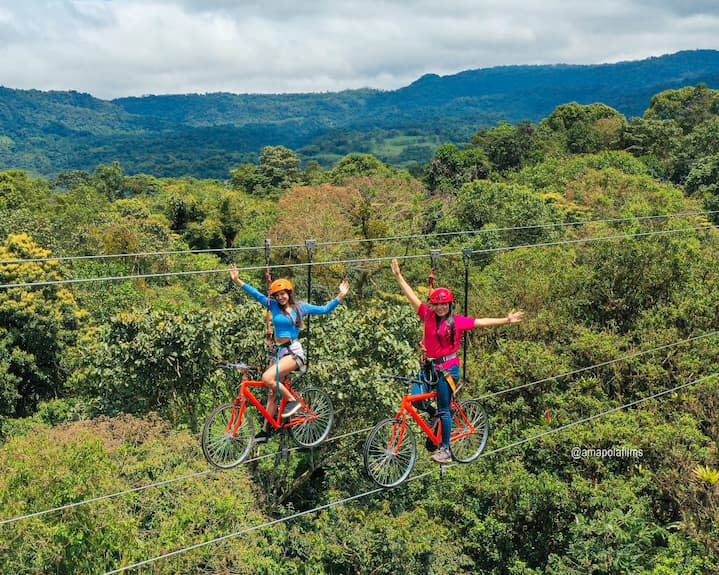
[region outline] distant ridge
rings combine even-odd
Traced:
[[[692,50],[643,60],[594,65],[518,65],[469,70],[446,76],[427,74],[405,87],[391,91],[367,89],[328,93],[258,95],[222,93],[148,96],[102,100],[77,92],[48,92],[0,88],[0,169],[20,168],[45,177],[76,168],[93,172],[97,165],[119,161],[126,173],[226,178],[231,167],[253,160],[264,145],[283,145],[298,151],[304,159],[316,159],[326,164],[351,151],[371,151],[389,163],[424,162],[432,155],[432,146],[445,141],[461,142],[482,127],[491,126],[502,120],[512,123],[522,120],[539,122],[561,104],[574,101],[583,104],[600,102],[611,106],[629,118],[642,115],[656,93],[700,83],[719,90],[719,50]],[[399,134],[412,134],[412,142],[393,154],[374,152],[382,142]]]

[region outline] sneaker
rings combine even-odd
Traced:
[[[285,408],[282,414],[282,418],[289,418],[298,411],[301,407],[301,402],[294,400],[296,401],[288,401],[285,406]]]
[[[441,447],[431,456],[434,461],[441,464],[449,463],[453,461],[452,455],[448,447]]]
[[[271,432],[269,431],[261,430],[260,432],[255,435],[254,442],[259,444],[266,443],[268,442],[271,436]]]

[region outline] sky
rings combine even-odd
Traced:
[[[640,59],[692,49],[719,49],[719,0],[707,0],[239,0],[0,0],[0,86],[17,89],[73,90],[104,99],[151,94],[333,92],[367,87],[388,90],[404,87],[427,73],[446,75],[470,69],[529,64],[597,64]]]

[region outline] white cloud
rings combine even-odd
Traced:
[[[0,8],[0,84],[15,88],[78,90],[103,98],[145,94],[227,91],[241,93],[328,91],[365,87],[392,89],[406,85],[426,73],[451,74],[462,70],[512,64],[571,63],[595,63],[644,58],[686,49],[719,48],[719,5],[712,1],[656,2],[641,0],[582,2],[564,0],[449,0],[442,2],[423,0],[317,0],[310,2],[275,0],[56,0],[51,2],[27,0],[12,7]]]

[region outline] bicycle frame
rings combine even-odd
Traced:
[[[235,437],[240,426],[248,403],[252,404],[274,429],[278,429],[283,426],[287,428],[315,419],[317,415],[309,410],[301,397],[297,396],[297,400],[312,414],[295,416],[283,423],[283,419],[281,415],[287,402],[286,397],[281,397],[277,410],[277,416],[271,415],[265,407],[251,391],[251,387],[266,387],[262,381],[258,380],[249,379],[247,372],[249,370],[242,370],[243,374],[242,381],[236,397],[233,403],[232,415],[229,420],[225,431]],[[286,379],[283,384],[287,389],[291,391],[290,379]]]
[[[406,480],[414,465],[417,455],[415,431],[409,424],[410,418],[414,420],[428,439],[425,446],[428,450],[441,444],[441,419],[435,430],[418,412],[419,407],[413,404],[437,398],[437,391],[427,391],[422,393],[412,394],[414,384],[425,383],[420,380],[401,376],[383,375],[381,379],[394,379],[404,382],[407,386],[398,411],[395,416],[379,421],[370,432],[364,445],[363,456],[365,469],[370,478],[378,485],[384,488],[394,487]],[[470,463],[480,456],[486,442],[489,429],[486,413],[478,401],[470,399],[460,403],[452,396],[449,407],[451,419],[450,447],[452,451],[452,460],[462,463]]]
[[[437,397],[437,392],[427,392],[419,394],[404,394],[400,408],[394,419],[402,422],[401,430],[400,432],[403,437],[407,421],[407,415],[411,416],[413,420],[417,423],[422,430],[434,443],[438,445],[440,440],[439,429],[437,433],[429,426],[425,420],[416,410],[413,404],[420,401],[433,399]]]
[[[439,426],[436,432],[429,426],[425,420],[416,410],[413,404],[420,401],[435,399],[438,393],[433,391],[419,394],[404,394],[400,408],[394,418],[401,423],[399,430],[399,437],[392,437],[392,444],[397,446],[395,450],[399,448],[404,438],[408,417],[409,416],[417,423],[422,430],[435,445],[439,445],[441,440],[441,429]],[[453,426],[451,438],[451,441],[456,441],[470,435],[475,432],[475,427],[461,409],[457,401],[453,397],[450,403],[450,408],[463,423],[463,428],[460,430]]]

